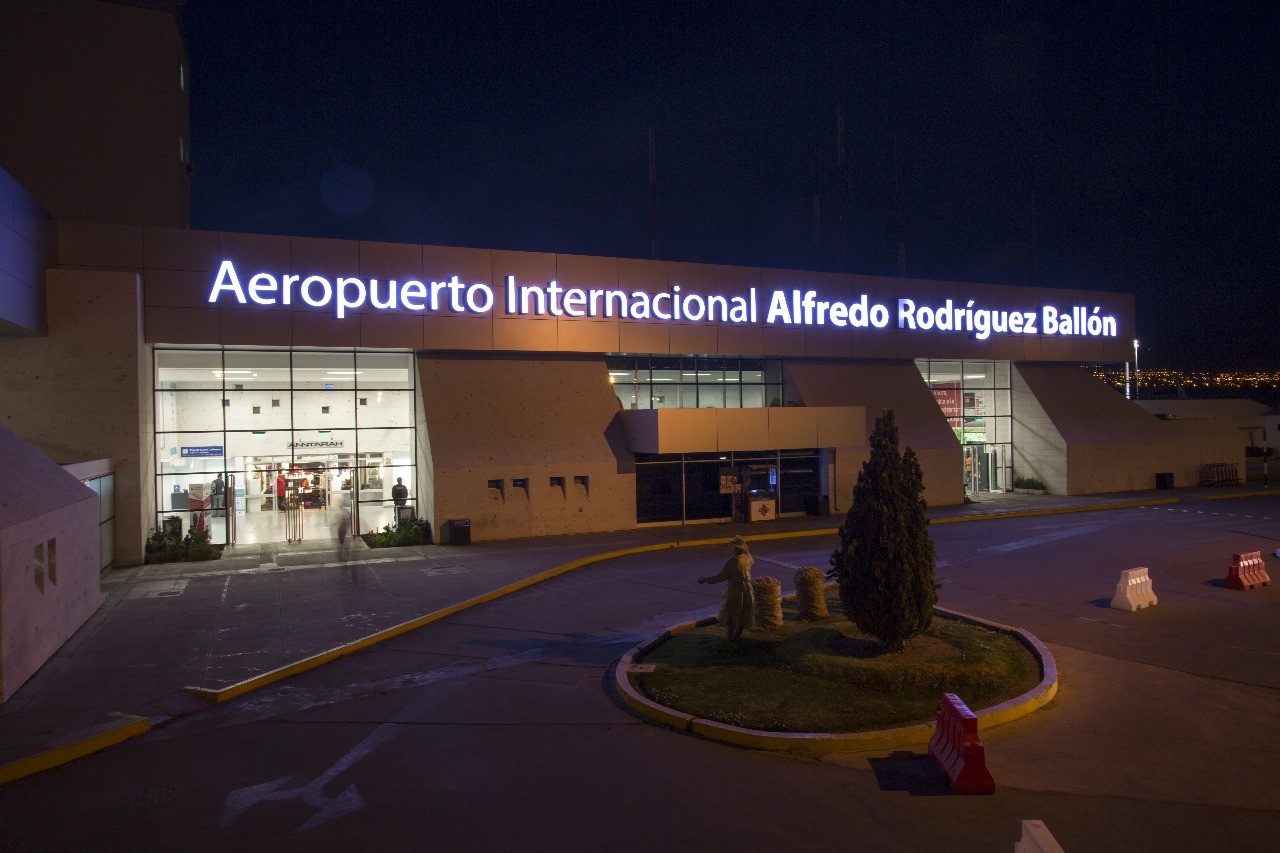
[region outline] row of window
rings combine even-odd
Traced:
[[[616,355],[605,358],[610,381],[623,409],[680,408],[754,408],[784,405],[782,360],[776,359],[729,357],[640,355]]]

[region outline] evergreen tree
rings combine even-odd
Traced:
[[[937,599],[934,575],[936,550],[929,536],[923,494],[923,476],[915,451],[909,447],[900,455],[894,412],[888,409],[877,421],[870,439],[871,451],[859,474],[846,520],[840,529],[840,547],[832,553],[830,574],[838,580],[840,597],[846,616],[863,631],[877,639],[891,651],[901,650],[905,641],[928,628]]]

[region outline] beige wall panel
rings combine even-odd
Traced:
[[[669,281],[666,261],[626,258],[618,258],[619,287],[630,292],[639,290],[651,293],[667,289]]]
[[[818,407],[811,410],[817,413],[817,442],[814,446],[822,448],[865,448],[867,444],[866,413],[864,407]]]
[[[429,280],[447,279],[454,275],[467,283],[484,282],[493,285],[496,290],[504,281],[495,273],[493,265],[493,254],[491,250],[454,247],[422,246],[422,276]]]
[[[145,306],[150,307],[190,307],[202,305],[214,308],[207,300],[213,279],[207,271],[191,271],[155,269],[145,272]],[[227,301],[225,296],[222,305],[237,304],[233,298]],[[247,287],[247,278],[240,282]]]
[[[224,308],[219,311],[221,335],[218,343],[229,346],[243,345],[288,347],[293,345],[293,324],[291,312],[284,310],[261,310]],[[164,326],[158,327],[148,324],[148,341],[157,344],[179,342],[167,339],[168,331]]]
[[[659,410],[649,409],[645,410],[631,410],[617,412],[616,419],[622,426],[628,448],[633,452],[646,453],[659,453]]]
[[[872,328],[847,329],[849,339],[850,355],[854,357],[873,358],[881,357],[880,354],[892,350],[892,332],[888,330],[883,330]]]
[[[831,493],[828,497],[830,510],[834,514],[845,515],[851,506],[853,489],[862,466],[869,457],[869,449],[859,450],[836,450],[833,456],[832,468],[830,475]]]
[[[715,269],[716,291],[706,291],[704,295],[714,292],[727,296],[748,296],[750,288],[755,288],[759,294],[761,279],[761,269],[754,267],[747,267],[727,265],[717,265]]]
[[[58,262],[62,265],[85,266],[132,269],[141,269],[144,262],[144,236],[142,227],[65,221],[59,220],[58,225]]]
[[[853,330],[845,328],[817,327],[805,328],[805,354],[809,356],[828,357],[849,357],[852,353],[852,340],[859,330]]]
[[[619,260],[615,258],[561,254],[556,257],[560,285],[565,288],[596,289],[614,289],[619,287]]]
[[[220,259],[234,261],[237,273],[244,284],[248,277],[258,272],[268,272],[276,276],[293,271],[292,252],[292,237],[226,232],[218,232],[218,243]]]
[[[770,409],[726,409],[696,410],[715,413],[717,421],[717,440],[714,449],[726,451],[773,449],[769,444],[769,415]]]
[[[493,321],[488,317],[450,316],[441,317],[428,315],[422,318],[424,342],[425,348],[436,350],[490,350],[494,348],[493,329]]]
[[[557,347],[557,322],[553,319],[505,319],[500,317],[493,320],[493,348],[500,351],[515,351],[554,352]]]
[[[146,419],[141,410],[146,401],[142,335],[141,286],[136,273],[49,270],[47,284],[48,335],[41,337],[0,338],[0,421],[57,462],[71,462],[110,458],[116,463],[116,559],[119,565],[136,565],[142,562],[143,543],[151,518],[151,505],[143,506],[146,485],[140,479],[146,467],[141,456],[145,442],[139,432]],[[211,314],[216,338],[217,312],[193,312],[176,309],[151,309],[172,315]],[[182,325],[170,315],[168,323],[175,327]]]
[[[658,416],[658,453],[710,452],[718,449],[718,413],[741,410],[689,409],[656,409]]]
[[[220,311],[215,308],[146,308],[145,327],[147,331],[147,340],[154,340],[177,344],[196,343],[218,343],[221,331]]]
[[[181,229],[146,227],[144,231],[144,267],[149,270],[179,270],[216,272],[220,262],[217,232],[185,230]],[[207,279],[211,286],[212,277]]]
[[[658,324],[622,321],[619,325],[619,347],[621,352],[634,353],[668,353],[673,352],[670,341],[670,327]]]
[[[705,296],[712,293],[716,293],[718,289],[717,268],[713,265],[672,261],[667,264],[668,280],[658,289],[667,290],[670,285],[679,284],[684,293],[694,292]],[[736,294],[740,291],[731,291]]]
[[[726,324],[717,326],[717,348],[712,352],[728,355],[740,355],[749,356],[760,355],[763,351],[763,330],[757,326],[752,326],[733,324]]]
[[[543,286],[558,278],[557,255],[547,253],[493,250],[493,276],[499,280],[495,283],[504,284],[508,275],[514,275],[518,285],[536,285]]]
[[[717,329],[716,325],[698,324],[681,324],[677,323],[669,326],[670,336],[670,353],[714,353],[718,344]]]
[[[358,319],[360,326],[360,346],[370,348],[405,348],[417,350],[425,348],[424,319],[417,316],[390,315],[381,313],[362,314]]]
[[[420,357],[419,362],[423,404],[434,469],[437,525],[452,517],[471,517],[473,537],[483,539],[626,528],[635,525],[634,472],[618,412],[617,399],[604,377],[608,374],[602,358]],[[565,476],[567,495],[551,501],[549,478]],[[518,477],[530,479],[528,497],[512,494],[511,480]],[[573,476],[588,476],[589,494],[576,492]],[[503,494],[487,488],[490,479],[503,479],[506,487]]]
[[[360,276],[359,265],[360,260],[359,243],[347,240],[301,237],[290,237],[291,262],[289,271],[303,277],[318,275],[326,277],[336,286],[336,279],[341,276]],[[237,270],[242,275],[242,283],[247,284],[247,277],[258,271],[276,272],[269,270],[255,270],[241,269],[238,265]]]
[[[789,327],[765,326],[762,331],[763,352],[767,355],[787,357],[803,356],[805,352],[805,335],[802,327]],[[764,311],[766,306],[762,305],[760,310]]]
[[[412,244],[360,241],[358,245],[358,261],[359,275],[366,280],[375,278],[382,282],[393,280],[400,282],[411,280],[420,280],[424,277],[422,245]],[[488,282],[487,275],[482,281]]]
[[[619,324],[616,320],[602,322],[560,319],[557,324],[558,336],[558,349],[562,352],[586,352],[595,353],[619,351]]]
[[[340,320],[335,316],[318,310],[314,313],[293,312],[293,346],[298,347],[359,347],[360,335],[360,327],[354,317]]]
[[[768,418],[768,442],[764,447],[776,449],[816,448],[818,435],[818,411],[801,407],[765,408]]]

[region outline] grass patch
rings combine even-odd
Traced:
[[[1014,636],[936,615],[928,632],[909,641],[901,652],[890,653],[844,618],[834,592],[828,602],[833,615],[823,620],[800,622],[793,601],[784,605],[784,626],[778,631],[748,631],[737,644],[726,644],[719,624],[695,629],[666,640],[636,663],[655,664],[655,672],[635,675],[641,689],[656,702],[701,718],[752,729],[783,732],[853,732],[873,730],[933,720],[944,692],[957,693],[974,711],[1014,698],[1035,686],[1041,677],[1038,662]]]

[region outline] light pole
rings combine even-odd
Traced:
[[[1133,339],[1134,357],[1134,388],[1133,399],[1137,400],[1139,398],[1140,382],[1140,373],[1138,360],[1139,348],[1140,344],[1138,339]]]

